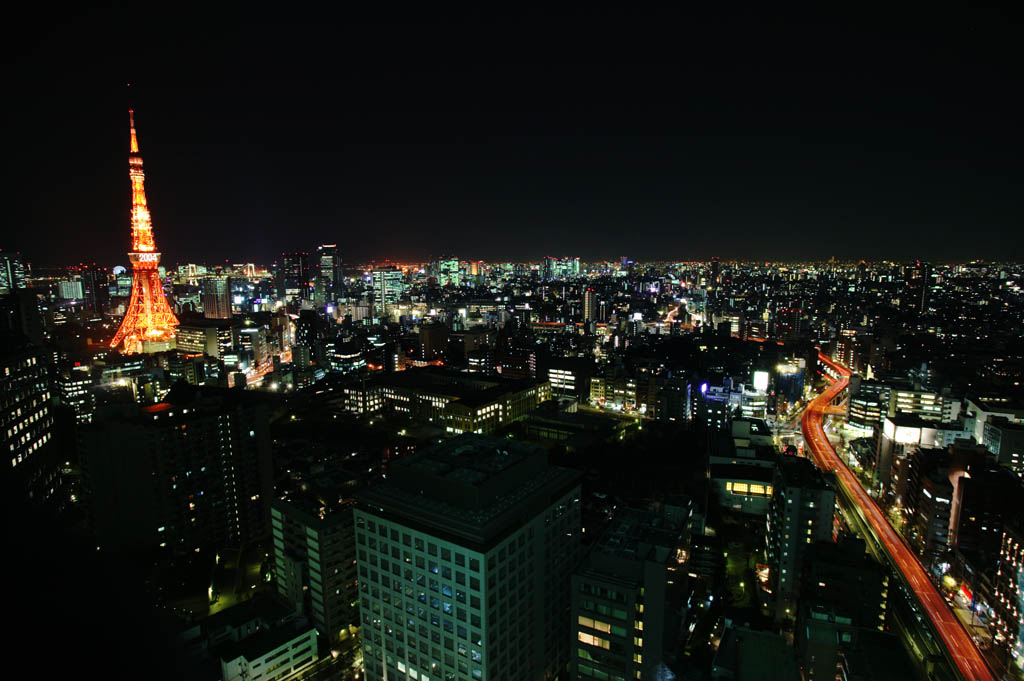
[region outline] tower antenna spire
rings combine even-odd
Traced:
[[[125,83],[125,87],[128,91],[128,125],[131,130],[131,154],[138,154],[138,138],[135,134],[135,107],[133,107],[131,100],[131,82]]]
[[[130,93],[131,83],[126,81],[126,88],[129,92],[129,108],[130,130],[131,141],[130,150],[131,153],[139,153],[136,130],[134,122],[134,109],[131,100]]]
[[[139,153],[136,130],[134,122],[134,112],[132,108],[129,108],[131,142],[130,147],[130,153]]]

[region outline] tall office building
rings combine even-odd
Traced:
[[[933,272],[933,267],[930,263],[917,261],[914,266],[906,269],[911,298],[911,307],[919,314],[924,314],[928,308]]]
[[[865,379],[856,374],[850,378],[850,384],[847,415],[847,421],[849,425],[868,431],[873,431],[881,427],[888,412],[890,387],[883,382]]]
[[[902,501],[902,513],[907,522],[903,529],[909,544],[922,558],[922,563],[931,567],[945,561],[948,557],[953,511],[954,484],[956,469],[951,463],[949,453],[942,449],[912,447],[900,471],[902,481],[896,492]]]
[[[686,574],[680,569],[686,557],[683,521],[688,519],[690,513],[660,514],[626,508],[617,514],[572,578],[571,646],[576,650],[571,657],[573,670],[569,679],[656,679],[665,657],[665,643],[672,640],[671,631],[678,630],[679,622],[673,618],[685,592]]]
[[[374,302],[374,316],[386,317],[398,302],[404,289],[404,274],[401,270],[394,267],[386,267],[373,270],[372,279]]]
[[[996,457],[998,463],[1011,469],[1018,475],[1024,475],[1024,424],[1013,422],[1004,416],[995,416],[986,420],[983,427],[984,431],[982,443],[991,454]]]
[[[808,459],[794,456],[781,456],[777,464],[766,534],[768,559],[772,572],[772,585],[779,617],[795,617],[794,602],[799,593],[801,568],[807,545],[822,541],[831,541],[834,532],[835,490],[832,475],[821,471]]]
[[[993,597],[990,602],[994,612],[994,624],[997,631],[1008,640],[1013,649],[1019,650],[1024,643],[1024,631],[1021,626],[1024,607],[1024,517],[1019,513],[1004,519],[1002,524],[998,566],[992,582]]]
[[[82,281],[78,278],[67,280],[62,280],[58,282],[58,298],[67,301],[82,301],[84,298],[84,293]]]
[[[795,648],[807,681],[831,681],[835,679],[901,679],[914,678],[908,663],[898,664],[906,657],[895,635],[886,633],[889,576],[886,571],[867,554],[864,542],[850,535],[841,535],[838,543],[820,543],[809,546],[802,576],[804,586],[794,636]],[[854,669],[878,665],[890,668],[891,674],[859,674]],[[862,658],[873,654],[886,658],[871,665]]]
[[[353,505],[350,501],[339,506],[328,506],[308,498],[274,500],[271,510],[275,574],[278,591],[298,612],[308,617],[331,645],[345,641],[358,632],[359,610],[353,516]]]
[[[90,265],[83,265],[79,269],[84,295],[84,302],[86,309],[99,313],[105,312],[109,301],[109,285],[108,278],[109,272],[108,268],[99,267],[94,263]]]
[[[60,469],[54,445],[54,416],[50,406],[51,390],[47,368],[42,351],[28,343],[24,336],[4,331],[0,333],[0,437],[9,462],[3,464],[5,482],[9,483],[7,489],[34,504],[59,504],[60,484]]]
[[[447,326],[441,323],[429,323],[423,322],[419,327],[420,355],[421,359],[428,361],[434,360],[443,356],[447,348],[449,336],[449,330]]]
[[[96,398],[92,390],[94,383],[92,376],[91,367],[77,363],[75,365],[67,368],[58,379],[57,385],[61,403],[70,407],[74,410],[77,424],[85,424],[91,422],[96,406]]]
[[[176,330],[176,349],[183,352],[193,354],[201,353],[214,358],[223,359],[230,354],[239,346],[240,326],[232,322],[220,320],[197,320],[178,326]]]
[[[589,322],[596,321],[596,316],[597,312],[596,307],[596,294],[592,288],[588,287],[584,293],[584,302],[583,309],[585,322]]]
[[[305,298],[309,296],[310,276],[309,255],[305,252],[290,252],[282,254],[277,274],[278,298]]]
[[[362,620],[363,657],[367,678],[376,681],[385,678],[471,679],[491,681],[538,681],[564,674],[569,664],[570,577],[578,561],[580,533],[580,473],[547,464],[545,451],[516,441],[466,434],[392,463],[387,481],[360,494],[355,519]]]
[[[929,390],[907,386],[901,387],[893,386],[889,391],[888,415],[905,414],[912,414],[917,415],[924,419],[946,423],[956,420],[959,414],[961,401],[947,394],[943,394]]]
[[[24,264],[22,259],[20,253],[4,252],[0,250],[0,295],[11,293],[16,290],[26,288],[26,274]]]
[[[549,281],[570,278],[579,276],[580,272],[580,261],[578,257],[560,257],[562,258],[548,256],[543,259],[542,266],[542,277],[545,281]]]
[[[341,258],[336,244],[323,244],[317,247],[316,260],[317,270],[314,288],[314,294],[317,301],[322,304],[333,304],[341,292],[342,282],[342,267]]]
[[[458,258],[442,258],[436,265],[438,283],[443,286],[448,285],[459,286],[461,282],[461,264]]]
[[[257,367],[268,365],[271,361],[271,356],[268,345],[266,328],[262,326],[252,326],[241,328],[238,335],[240,348],[252,352],[253,365]]]
[[[163,401],[148,406],[114,405],[98,410],[92,424],[81,428],[80,441],[84,489],[97,544],[134,549],[155,549],[159,547],[178,552],[241,546],[268,536],[273,484],[268,408],[262,396],[252,391],[201,388],[178,382]]]
[[[226,276],[215,276],[202,279],[203,297],[203,309],[204,317],[208,319],[231,319],[232,315],[231,298],[231,278]]]

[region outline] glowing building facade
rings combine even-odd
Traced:
[[[166,299],[159,276],[160,253],[156,249],[151,219],[145,194],[143,164],[138,145],[132,109],[130,110],[131,138],[129,162],[132,191],[132,249],[128,254],[133,270],[130,298],[126,312],[120,326],[111,343],[112,349],[121,346],[122,353],[156,352],[168,349],[173,346],[178,321]]]

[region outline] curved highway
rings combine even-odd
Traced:
[[[851,372],[819,352],[819,360],[840,374],[840,378],[819,396],[810,402],[801,419],[802,433],[815,462],[820,468],[834,472],[837,479],[850,501],[856,504],[890,558],[903,575],[906,583],[914,592],[922,608],[929,618],[934,629],[950,653],[962,677],[968,681],[995,681],[996,677],[972,639],[929,578],[921,563],[900,535],[892,528],[883,512],[836,453],[824,432],[823,419],[832,400],[847,387]]]

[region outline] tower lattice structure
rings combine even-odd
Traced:
[[[129,161],[129,171],[132,189],[132,249],[128,254],[133,270],[133,281],[130,299],[125,315],[117,332],[111,343],[112,349],[122,345],[122,353],[144,352],[155,344],[160,347],[174,339],[175,329],[179,322],[168,304],[158,272],[160,254],[156,249],[151,218],[145,193],[143,163],[139,150],[134,120],[133,110],[129,110],[131,137]]]

